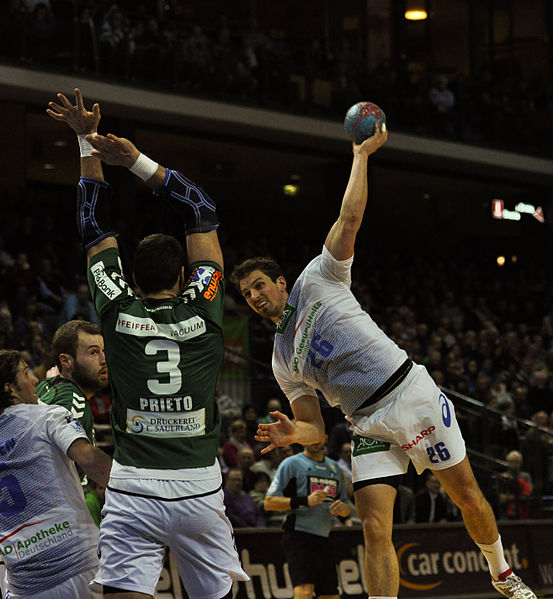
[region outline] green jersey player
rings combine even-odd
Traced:
[[[37,393],[42,403],[60,405],[67,409],[78,419],[91,443],[95,445],[95,436],[93,414],[89,402],[94,393],[108,387],[108,373],[104,350],[104,342],[99,329],[88,321],[72,320],[57,328],[52,341],[51,348],[59,375],[40,380],[37,387]],[[84,471],[77,466],[83,487],[88,483]]]
[[[215,599],[230,596],[233,580],[248,580],[238,560],[229,521],[225,518],[217,453],[220,423],[215,401],[215,387],[224,352],[222,333],[223,261],[217,234],[218,222],[214,203],[204,191],[179,173],[149,160],[128,140],[111,135],[96,135],[101,113],[97,103],[90,112],[85,109],[80,91],[75,89],[75,106],[62,94],[58,94],[59,103],[50,103],[49,116],[66,123],[78,134],[81,151],[81,176],[77,192],[77,222],[83,245],[87,252],[89,283],[104,335],[113,396],[112,423],[115,445],[113,465],[106,493],[100,532],[100,568],[93,582],[104,585],[104,594],[127,598],[153,596],[162,568],[166,546],[170,549],[190,599],[209,596]],[[141,240],[134,253],[133,275],[136,293],[125,278],[115,235],[110,229],[106,207],[111,198],[111,188],[104,180],[101,159],[109,164],[127,167],[154,189],[154,202],[168,201],[184,219],[190,276],[185,276],[185,254],[176,238],[158,233]]]

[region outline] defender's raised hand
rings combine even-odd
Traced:
[[[87,137],[87,141],[91,144],[94,149],[92,155],[100,159],[107,164],[123,166],[129,168],[135,163],[140,153],[133,143],[125,138],[120,138],[112,134],[105,136],[99,135]]]
[[[88,111],[84,106],[83,98],[80,91],[77,87],[75,90],[75,106],[70,102],[64,94],[58,92],[57,96],[59,103],[53,102],[49,102],[50,107],[46,111],[49,116],[55,120],[65,122],[74,130],[77,135],[82,135],[96,132],[101,117],[99,104],[95,103],[92,108],[92,111]]]

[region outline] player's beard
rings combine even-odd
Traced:
[[[72,378],[79,387],[84,390],[90,390],[94,392],[98,391],[107,387],[109,383],[109,379],[102,380],[98,370],[94,373],[90,372],[86,369],[82,367],[75,361],[72,376]]]

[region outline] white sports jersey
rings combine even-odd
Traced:
[[[407,360],[407,354],[390,339],[384,333],[361,307],[350,290],[352,258],[342,261],[337,261],[324,246],[322,253],[310,262],[296,281],[290,293],[285,310],[278,324],[275,337],[272,362],[275,378],[290,402],[304,395],[315,396],[318,389],[332,406],[339,406],[348,417],[375,392]]]
[[[8,588],[23,597],[45,591],[98,564],[97,551],[98,533],[85,502],[81,485],[74,464],[66,455],[66,451],[74,441],[80,438],[87,439],[86,434],[77,419],[63,407],[38,404],[21,404],[6,408],[0,416],[0,548],[3,560],[7,565]]]

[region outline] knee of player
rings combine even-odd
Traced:
[[[384,514],[371,510],[366,514],[365,514],[362,521],[363,531],[365,539],[372,544],[380,542],[385,542],[391,539],[393,522],[391,517],[388,517]]]
[[[453,500],[462,512],[469,513],[477,513],[481,511],[486,500],[485,499],[479,487],[475,484],[470,487],[464,487],[458,490],[454,497],[452,497]]]

